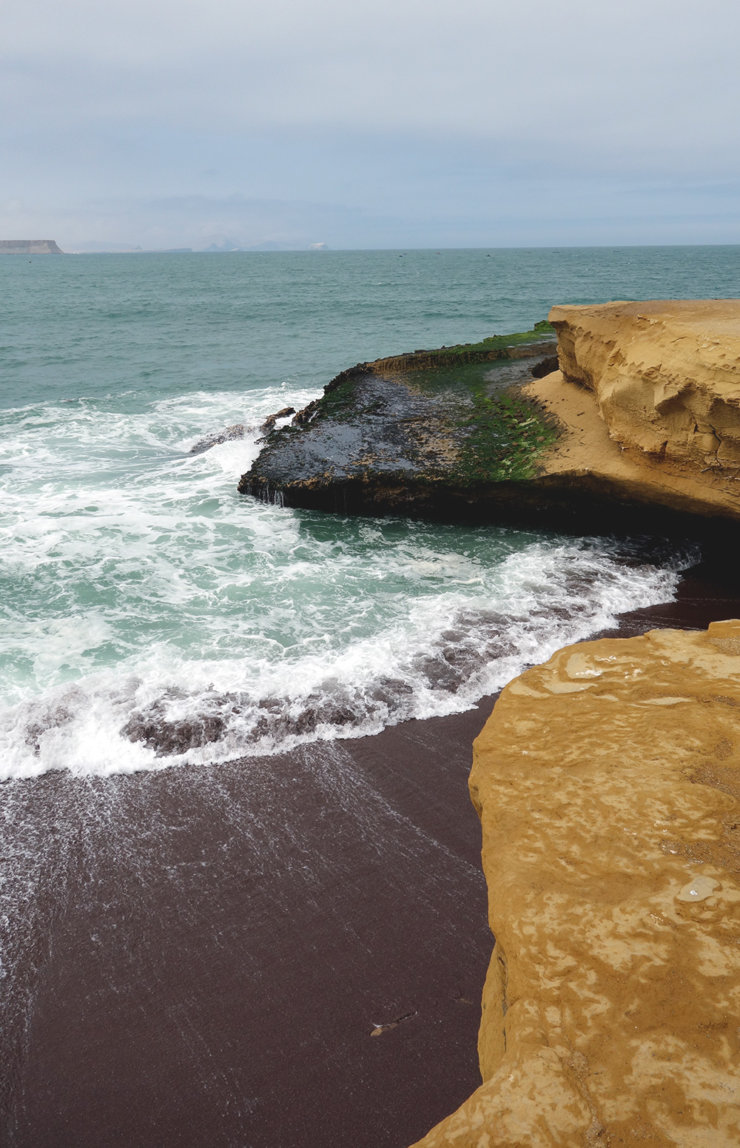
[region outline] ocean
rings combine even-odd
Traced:
[[[42,1144],[303,1147],[346,1144],[403,1148],[461,1103],[480,1082],[475,1047],[481,989],[491,949],[477,820],[466,790],[471,748],[494,692],[526,665],[613,624],[617,613],[673,601],[682,572],[699,556],[693,547],[641,539],[576,538],[506,528],[340,517],[281,509],[237,494],[236,482],[259,450],[260,428],[268,414],[312,400],[337,372],[359,360],[530,328],[557,301],[737,295],[740,248],[692,248],[2,257],[0,333],[0,611],[0,1143],[25,1148]],[[214,441],[241,423],[244,437]]]
[[[573,539],[518,530],[334,517],[264,505],[237,494],[236,483],[258,452],[264,418],[285,406],[305,406],[338,371],[359,360],[530,328],[556,302],[587,302],[615,298],[728,296],[737,292],[740,247],[113,255],[2,258],[0,498],[0,778],[24,778],[53,769],[105,774],[272,753],[309,741],[372,733],[405,719],[455,713],[496,690],[527,665],[610,624],[616,613],[671,598],[688,555],[680,551],[646,555],[605,539]],[[198,444],[240,423],[245,435],[198,451]]]

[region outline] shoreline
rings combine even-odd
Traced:
[[[248,1145],[252,1148],[303,1148],[311,1144],[402,1147],[415,1141],[466,1099],[479,1083],[476,1042],[482,985],[493,943],[486,922],[486,890],[479,857],[480,830],[466,789],[473,742],[494,704],[491,696],[466,713],[403,723],[371,737],[316,743],[273,757],[102,778],[55,773],[12,785],[11,822],[21,831],[32,809],[36,838],[18,845],[39,854],[28,861],[27,919],[16,951],[18,974],[11,994],[4,1125],[9,1146]],[[617,628],[593,636],[628,636],[655,627],[704,628],[710,620],[740,615],[740,596],[717,560],[686,572],[675,602],[623,614]]]

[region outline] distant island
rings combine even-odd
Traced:
[[[64,254],[54,240],[0,240],[0,254],[20,254],[29,255],[52,254]]]

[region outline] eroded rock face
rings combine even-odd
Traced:
[[[593,306],[559,306],[552,309],[550,318],[558,334],[560,368],[565,378],[582,384],[594,392],[611,437],[628,449],[670,459],[700,471],[707,466],[728,471],[728,477],[740,473],[740,300],[711,300],[707,301],[679,301],[619,302]]]
[[[632,517],[636,528],[641,508],[653,511],[652,529],[663,529],[661,514],[665,511],[685,519],[681,530],[693,530],[685,516],[691,516],[699,528],[715,533],[740,522],[740,300],[621,303],[554,307],[549,314],[558,335],[558,352],[561,369],[524,387],[523,393],[536,400],[558,421],[559,433],[553,448],[539,460],[539,472],[532,484],[553,496],[569,490],[576,497],[590,493],[602,503],[604,521],[609,522],[624,508],[623,519]]]
[[[740,621],[713,623],[707,632],[655,631],[638,638],[584,643],[559,651],[549,662],[526,672],[505,689],[476,745],[470,790],[481,817],[491,926],[497,940],[484,992],[479,1051],[483,1084],[464,1105],[422,1139],[423,1148],[564,1145],[734,1146],[740,1142],[740,950],[738,930],[740,903]]]

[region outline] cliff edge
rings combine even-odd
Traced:
[[[496,941],[484,991],[479,1054],[483,1084],[460,1109],[418,1142],[425,1148],[499,1148],[589,1145],[639,1145],[719,1148],[740,1143],[740,955],[738,921],[740,901],[740,621],[714,622],[706,632],[654,631],[637,638],[587,642],[567,648],[508,684],[476,744],[470,788],[481,819],[490,922]]]

